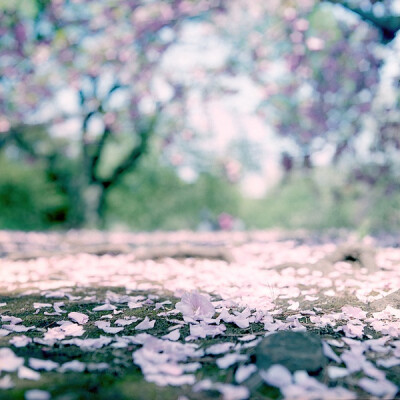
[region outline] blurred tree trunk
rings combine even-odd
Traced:
[[[107,141],[113,133],[106,127],[99,141],[95,147],[95,151],[91,152],[89,143],[83,139],[81,149],[81,156],[71,158],[59,147],[59,143],[47,132],[47,127],[39,125],[34,126],[24,125],[14,127],[4,135],[1,148],[5,148],[10,144],[14,145],[19,151],[21,156],[27,156],[32,160],[44,161],[48,180],[55,184],[68,201],[68,208],[65,223],[68,227],[80,228],[86,226],[93,228],[98,227],[103,229],[106,225],[107,201],[109,193],[126,173],[135,169],[148,150],[150,138],[154,133],[158,112],[146,121],[142,120],[135,133],[137,137],[137,143],[133,145],[129,152],[107,176],[102,176],[99,171],[100,164],[104,162],[104,149]]]

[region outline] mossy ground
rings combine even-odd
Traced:
[[[193,393],[190,386],[172,387],[162,387],[146,382],[139,367],[132,362],[132,352],[140,347],[133,345],[121,349],[108,346],[91,351],[81,349],[80,347],[58,344],[47,346],[31,343],[25,347],[17,348],[9,344],[9,340],[20,333],[12,333],[0,339],[0,347],[11,347],[16,355],[24,358],[26,366],[30,357],[51,360],[60,364],[75,360],[86,363],[108,363],[110,367],[106,371],[87,372],[49,372],[41,371],[41,379],[37,381],[18,379],[16,373],[11,373],[15,388],[0,391],[0,399],[11,400],[24,399],[24,393],[30,389],[39,389],[49,391],[53,399],[66,400],[91,399],[117,400],[134,399],[158,399],[163,400],[174,399],[186,395],[191,399],[220,398],[220,394],[215,391]],[[58,316],[45,316],[42,309],[38,314],[34,313],[33,303],[51,303],[55,301],[38,294],[25,295],[15,294],[0,294],[0,302],[7,302],[6,306],[1,308],[1,314],[22,318],[24,326],[34,326],[44,331],[33,330],[23,333],[30,338],[42,337],[45,330],[58,326],[56,322],[67,318],[65,314]],[[61,299],[65,304],[62,308],[68,313],[74,311],[89,315],[89,322],[84,325],[85,333],[79,338],[97,338],[101,336],[112,336],[98,329],[94,323],[111,311],[93,312],[93,308],[102,304],[107,290],[124,293],[124,288],[103,288],[77,289],[70,293],[83,298],[76,300]],[[147,332],[159,338],[168,333],[168,328],[176,324],[156,315],[164,310],[155,310],[153,305],[145,305],[141,308],[129,309],[125,304],[119,304],[118,309],[124,312],[117,317],[135,316],[141,318],[147,317],[151,320],[156,319],[155,327]],[[197,380],[208,378],[225,383],[234,383],[234,373],[237,365],[227,369],[221,369],[216,366],[216,356],[208,356],[192,360],[201,362],[202,368],[196,372]],[[202,348],[225,341],[236,341],[238,337],[253,333],[263,332],[263,324],[253,324],[247,329],[240,329],[227,323],[227,329],[224,336],[204,339],[193,342],[200,344]],[[279,390],[265,385],[254,390],[254,398],[279,398]],[[125,327],[121,334],[129,336],[139,333],[132,325]],[[172,302],[166,309],[172,309],[178,300],[169,295],[156,300],[160,302],[168,299]],[[189,335],[189,328],[185,325],[181,330],[181,338]],[[133,296],[147,294],[142,292],[129,292]],[[250,356],[255,349],[247,349]],[[99,299],[94,301],[88,297]]]
[[[132,353],[140,347],[132,344],[124,348],[116,348],[109,346],[89,351],[76,346],[64,345],[57,342],[53,347],[30,342],[26,347],[17,348],[9,344],[9,340],[20,333],[11,333],[7,336],[0,338],[0,347],[11,347],[17,356],[24,358],[26,366],[30,357],[54,361],[60,364],[75,360],[85,363],[107,363],[110,367],[103,371],[87,372],[41,372],[41,379],[37,381],[18,379],[16,373],[10,374],[15,385],[14,389],[0,390],[0,398],[6,400],[15,400],[24,399],[25,392],[30,389],[42,389],[51,393],[52,399],[63,400],[96,399],[105,400],[158,399],[162,400],[177,399],[182,395],[194,400],[208,398],[223,398],[217,391],[204,391],[196,393],[187,385],[176,387],[160,387],[146,381],[139,367],[132,362]],[[111,336],[98,328],[94,323],[112,311],[93,312],[93,308],[104,303],[108,290],[123,295],[127,293],[125,288],[107,287],[81,288],[72,288],[69,294],[79,298],[70,300],[66,297],[59,299],[48,298],[38,292],[29,294],[13,293],[0,293],[0,303],[7,303],[0,310],[0,314],[21,317],[23,325],[38,328],[23,334],[31,338],[42,337],[47,329],[59,326],[56,322],[67,319],[68,312],[76,311],[89,315],[89,321],[84,326],[85,332],[81,339]],[[154,302],[171,301],[164,309],[156,310],[154,304],[146,304],[139,308],[130,309],[126,304],[118,304],[118,310],[123,311],[112,319],[135,316],[141,319],[147,316],[151,320],[156,319],[155,327],[147,332],[159,338],[168,333],[168,329],[174,325],[173,319],[183,319],[180,314],[167,317],[157,315],[161,312],[174,309],[178,299],[167,293],[159,296]],[[208,355],[191,361],[199,361],[202,367],[195,373],[197,381],[208,378],[215,382],[235,383],[234,377],[238,364],[226,369],[220,369],[216,364],[217,356]],[[250,334],[261,336],[265,334],[263,324],[259,323],[250,324],[249,328],[241,329],[227,322],[225,335],[193,341],[203,348],[226,341],[238,343],[238,339],[242,336]],[[254,375],[243,383],[251,390],[251,399],[280,399],[281,395],[279,390],[262,383],[258,375]],[[329,386],[343,385],[363,398],[364,394],[357,385],[358,377],[354,374],[349,378],[330,381],[325,370],[315,377]],[[321,296],[318,304],[312,304],[322,308],[326,312],[338,312],[344,304],[355,304],[352,298],[325,297]],[[342,332],[335,331],[332,327],[318,328],[311,323],[307,315],[299,320],[308,330],[317,334],[326,339],[337,339],[343,336]],[[63,300],[66,313],[59,316],[44,315],[44,311],[53,311],[44,307],[35,314],[34,303],[53,303]],[[400,384],[400,367],[394,367],[387,371],[387,378],[396,384]],[[138,334],[135,323],[126,327],[120,334],[128,336]],[[255,360],[255,350],[251,347],[240,352],[247,354],[250,362]],[[181,342],[190,333],[187,325],[181,329]],[[130,296],[148,296],[149,292],[129,291]],[[284,319],[295,312],[286,311],[281,315],[275,315],[276,319]],[[381,336],[372,330],[364,332],[375,338]],[[302,309],[307,309],[306,303],[302,303]],[[338,355],[343,349],[337,349]],[[373,359],[373,353],[368,358]]]

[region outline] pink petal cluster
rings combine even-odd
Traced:
[[[211,302],[209,301],[207,297],[201,294],[196,291],[186,292],[182,295],[181,301],[177,303],[175,307],[179,311],[185,316],[190,317],[197,320],[207,318],[211,318],[215,313],[215,309]]]

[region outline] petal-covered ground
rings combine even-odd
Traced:
[[[307,399],[335,399],[396,398],[400,382],[400,249],[393,238],[369,239],[354,244],[349,236],[323,237],[291,236],[270,232],[205,234],[185,232],[165,234],[106,234],[99,232],[71,232],[67,234],[12,233],[0,231],[0,316],[0,398],[21,399],[181,399],[221,398],[226,399],[268,398]],[[314,357],[306,347],[294,348],[283,341],[269,350],[266,340],[285,331],[300,332],[315,338],[321,347],[320,367],[311,368],[307,365]],[[275,362],[267,364],[263,357],[270,357]]]

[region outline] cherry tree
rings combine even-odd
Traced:
[[[399,36],[400,26],[400,8],[398,2],[391,0],[380,0],[357,2],[328,0],[356,15],[361,21],[365,21],[378,35],[379,42],[386,47],[381,49],[384,54],[384,61],[380,70],[381,74],[378,91],[373,103],[369,122],[373,127],[375,134],[370,141],[369,149],[369,159],[355,169],[352,177],[359,181],[363,181],[370,185],[374,185],[380,182],[384,185],[385,194],[389,195],[400,188],[399,181],[399,164],[400,138],[399,134],[400,128],[400,93],[399,89],[400,75],[400,61],[398,56],[400,48]]]
[[[389,115],[374,105],[381,89],[382,49],[392,46],[398,27],[393,1],[365,1],[361,2],[301,0],[297,2],[273,0],[265,2],[210,0],[152,0],[102,0],[97,2],[86,0],[27,0],[1,4],[0,32],[0,145],[12,154],[32,160],[44,160],[49,177],[57,183],[70,199],[70,223],[76,225],[104,218],[107,194],[126,172],[134,169],[155,139],[165,148],[175,140],[176,132],[187,138],[193,137],[192,131],[184,129],[190,106],[187,87],[200,87],[202,100],[207,103],[215,96],[230,96],[238,77],[250,77],[264,95],[257,111],[267,124],[273,126],[281,138],[282,166],[287,169],[312,167],[319,151],[328,151],[333,162],[358,156],[359,139],[365,130],[366,116],[374,115],[376,132],[371,150],[380,153],[398,150],[398,114],[393,106]],[[179,70],[171,71],[162,66],[163,57],[179,40],[184,23],[207,19],[206,30],[224,41],[228,54],[225,61],[211,71],[199,66],[183,78]]]
[[[324,150],[335,163],[347,154],[354,158],[357,146],[357,139],[364,129],[364,117],[369,114],[378,89],[382,62],[379,45],[379,32],[360,19],[349,15],[341,6],[335,6],[328,2],[315,2],[311,0],[304,0],[296,3],[271,1],[266,4],[250,4],[238,1],[231,5],[229,13],[216,17],[223,21],[220,25],[223,34],[234,42],[227,70],[234,76],[249,74],[265,94],[257,112],[268,124],[273,125],[278,135],[282,138],[282,163],[284,168],[303,167],[307,169],[313,166],[313,156]]]
[[[211,13],[223,12],[223,0],[182,0],[160,1],[130,0],[119,1],[61,0],[28,0],[1,4],[0,38],[0,147],[12,148],[20,156],[35,160],[44,160],[48,174],[68,196],[72,212],[69,217],[71,225],[79,225],[103,220],[108,192],[126,172],[134,169],[148,149],[154,133],[167,137],[175,130],[185,96],[183,85],[174,83],[160,66],[163,55],[174,43],[184,22],[207,17]]]

